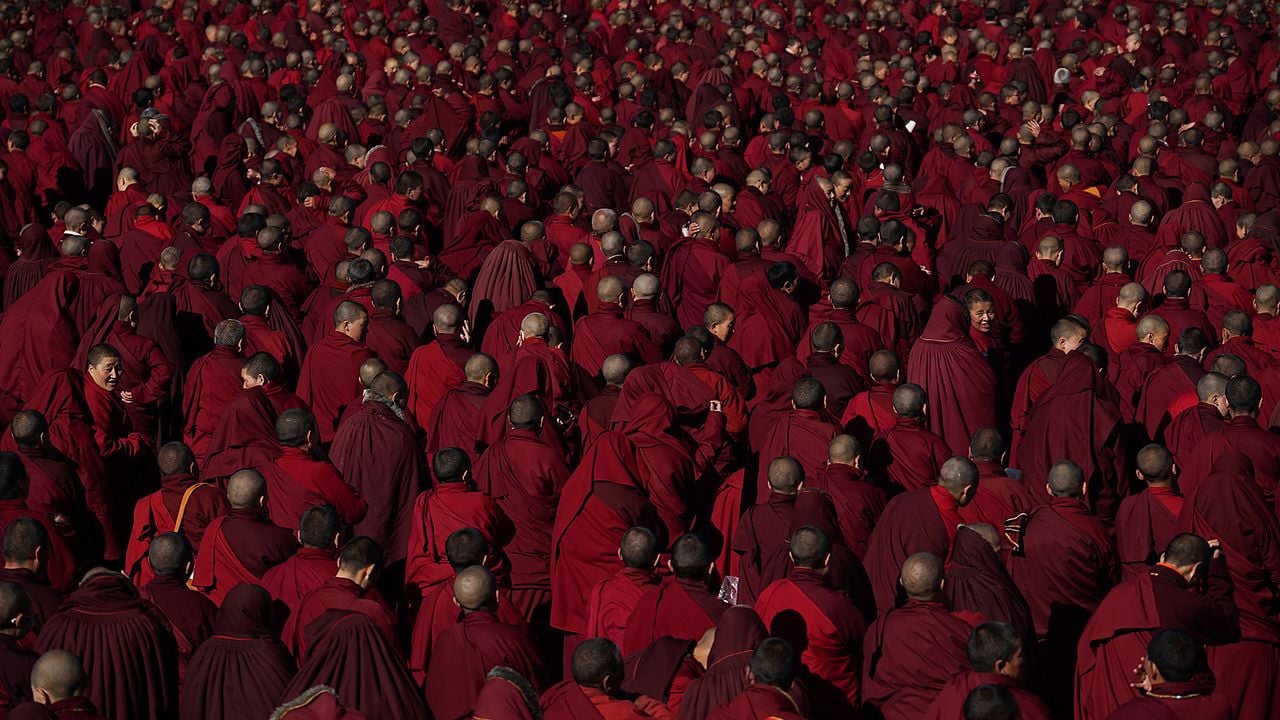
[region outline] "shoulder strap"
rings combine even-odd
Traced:
[[[185,515],[185,511],[189,502],[195,491],[202,487],[211,486],[210,483],[197,482],[188,487],[184,493],[179,506],[174,523],[173,532],[180,532]]]

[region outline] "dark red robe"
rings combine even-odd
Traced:
[[[945,490],[936,485],[903,493],[891,499],[871,535],[865,558],[866,570],[871,581],[877,607],[882,613],[895,606],[899,586],[898,582],[902,564],[909,556],[918,552],[930,552],[941,558],[948,557],[956,526],[962,522],[957,503]]]
[[[267,507],[270,520],[277,525],[287,528],[295,527],[308,509],[316,505],[329,505],[337,512],[343,525],[359,523],[365,516],[368,509],[367,503],[328,460],[319,459],[312,453],[298,448],[284,447],[277,458],[261,472],[267,482]]]
[[[864,558],[872,531],[885,508],[887,500],[884,491],[871,483],[862,471],[851,466],[840,464],[828,464],[820,474],[812,479],[806,477],[805,490],[820,490],[829,497],[836,511],[841,536],[846,546],[860,558]]]
[[[331,610],[363,614],[370,619],[389,643],[395,640],[395,621],[389,610],[381,600],[353,581],[346,578],[331,575],[320,587],[303,597],[295,611],[290,614],[282,632],[282,641],[296,657],[305,661],[309,658],[316,639],[312,626]]]
[[[208,594],[215,604],[220,604],[228,591],[240,583],[256,583],[268,569],[288,559],[298,546],[293,531],[271,524],[258,511],[232,508],[224,515],[215,519],[207,527],[201,554],[197,557],[191,581],[192,586]]]
[[[433,644],[425,680],[426,697],[433,716],[441,720],[448,718],[456,719],[469,717],[476,698],[490,669],[496,666],[509,667],[538,687],[543,672],[537,649],[533,645],[525,628],[504,624],[494,610],[481,610],[466,614],[463,619],[443,633]]]
[[[948,611],[941,603],[909,600],[904,606],[884,612],[867,631],[864,644],[863,701],[878,711],[885,720],[912,720],[922,717],[941,689],[955,676],[968,668],[965,648],[973,627],[970,622]],[[921,653],[918,649],[928,647],[928,653]]]
[[[934,306],[931,316],[918,342],[913,345],[907,380],[923,387],[928,397],[928,428],[943,439],[953,454],[966,455],[972,435],[979,429],[996,426],[997,384],[991,366],[969,339],[969,317],[958,303],[945,299]]]
[[[369,349],[344,334],[335,331],[310,348],[303,363],[298,384],[298,395],[311,409],[316,419],[320,441],[325,444],[332,442],[339,420],[343,415],[347,406],[357,401],[361,396],[363,388],[360,383],[359,368],[363,362],[376,356]]]
[[[924,427],[926,421],[921,418],[907,418],[895,415],[896,423],[872,441],[866,455],[867,468],[878,477],[883,477],[896,486],[906,490],[912,490],[928,487],[935,484],[942,466],[953,454],[949,445],[939,436]]]
[[[195,454],[198,462],[203,463],[208,454],[210,440],[227,405],[244,385],[240,373],[244,358],[233,348],[217,346],[209,353],[196,359],[188,373],[183,390],[183,439]]]
[[[443,396],[448,392],[463,385],[466,379],[463,369],[468,358],[462,358],[462,351],[470,352],[454,335],[439,335],[433,342],[415,350],[410,358],[405,378],[409,387],[409,398],[408,409],[419,424],[425,425]],[[447,346],[457,348],[451,353]]]
[[[975,671],[970,669],[950,680],[940,691],[929,708],[927,714],[923,716],[924,720],[955,720],[963,717],[963,710],[965,702],[971,692],[981,686],[993,686],[1006,688],[1013,696],[1018,709],[1019,717],[1025,720],[1049,720],[1050,713],[1044,702],[1035,694],[1021,688],[1017,679],[1001,674]]]

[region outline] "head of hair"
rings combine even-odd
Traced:
[[[826,393],[822,383],[814,378],[806,377],[797,380],[793,386],[791,395],[793,404],[797,409],[806,410],[821,410],[824,404]]]
[[[338,556],[338,566],[340,570],[351,572],[357,572],[366,568],[380,566],[383,561],[383,555],[379,543],[368,536],[359,536],[346,543],[341,549]]]
[[[1191,567],[1199,563],[1207,564],[1211,558],[1213,549],[1205,539],[1193,533],[1185,532],[1177,535],[1171,539],[1164,550],[1163,561],[1171,566],[1179,568]]]
[[[829,537],[821,529],[811,526],[804,526],[791,533],[789,545],[790,553],[794,563],[798,567],[813,569],[820,569],[824,566],[827,556],[831,553],[832,543]]]
[[[982,685],[972,690],[966,698],[962,709],[964,720],[1014,720],[1019,717],[1018,707],[1013,694],[1008,688],[995,685]]]
[[[460,571],[472,566],[483,565],[490,550],[488,541],[479,529],[468,527],[457,530],[450,534],[445,543],[445,555],[452,568],[456,571]]]
[[[1161,483],[1169,481],[1173,476],[1174,462],[1172,454],[1164,445],[1152,443],[1143,447],[1137,454],[1137,467],[1148,483]]]
[[[1206,654],[1203,644],[1184,631],[1175,629],[1163,629],[1154,633],[1147,647],[1147,659],[1157,668],[1164,679],[1171,682],[1185,682],[1190,680],[1197,674],[1203,671],[1206,665]]]
[[[803,468],[795,459],[787,456],[780,456],[771,461],[767,470],[767,477],[770,489],[780,494],[794,494],[805,479]]]
[[[794,681],[797,670],[797,654],[792,645],[782,638],[770,637],[761,642],[752,656],[750,664],[751,675],[755,683],[775,687],[785,691],[789,689]]]
[[[999,660],[1009,661],[1013,658],[1022,642],[1020,634],[1012,625],[1002,622],[986,622],[977,626],[971,634],[967,644],[967,653],[970,664],[976,672],[995,673],[995,663]]]
[[[598,689],[603,689],[607,681],[620,682],[623,671],[623,660],[617,646],[609,640],[602,638],[592,638],[585,641],[575,649],[572,658],[571,669],[574,682],[581,686]]]
[[[1262,392],[1261,385],[1253,378],[1246,375],[1231,378],[1227,384],[1225,394],[1230,408],[1233,412],[1246,414],[1257,413],[1262,399]]]
[[[226,484],[226,494],[229,505],[235,509],[252,509],[258,506],[266,491],[266,481],[258,471],[251,469],[242,469],[231,475]]]
[[[930,599],[940,591],[944,577],[944,565],[942,560],[936,555],[926,552],[921,552],[910,555],[903,563],[900,574],[900,583],[909,597],[923,599]]]
[[[42,548],[48,550],[50,546],[50,539],[43,525],[37,520],[27,517],[17,517],[11,521],[5,530],[3,537],[3,557],[7,562],[26,563],[36,559],[37,555]]]
[[[980,460],[990,462],[998,462],[1005,451],[1003,439],[999,431],[993,428],[982,428],[975,432],[971,439],[970,446],[970,457],[975,460]]]
[[[1079,497],[1082,493],[1085,482],[1085,477],[1081,468],[1071,460],[1059,460],[1049,469],[1047,482],[1050,492],[1056,497]]]
[[[186,567],[191,558],[191,549],[186,539],[182,534],[175,532],[158,534],[151,540],[148,551],[148,559],[155,573],[159,575],[176,576],[185,572]]]
[[[34,447],[39,444],[41,436],[48,431],[48,423],[40,412],[33,410],[19,410],[14,416],[10,424],[10,430],[19,447]]]
[[[715,559],[710,545],[700,535],[693,533],[686,533],[676,540],[672,546],[670,559],[672,572],[678,578],[700,580],[707,577],[711,565]]]
[[[55,703],[74,697],[83,693],[88,683],[88,676],[79,657],[71,652],[60,649],[55,649],[44,652],[31,668],[30,685],[47,693]]]
[[[157,464],[161,474],[165,476],[189,472],[193,466],[196,460],[193,450],[181,441],[173,441],[162,446],[157,453]]]
[[[328,505],[318,505],[309,508],[303,512],[299,520],[299,538],[303,546],[318,549],[330,549],[333,545],[334,539],[341,529],[341,518],[335,509]]]
[[[922,416],[927,402],[927,395],[922,387],[913,383],[904,383],[895,389],[892,398],[892,403],[895,411],[899,416],[907,418],[918,418]]]
[[[480,565],[474,565],[459,571],[456,575],[453,585],[454,596],[459,606],[465,611],[481,610],[493,604],[496,598],[497,582],[492,572],[488,569]]]
[[[619,552],[625,567],[636,569],[652,569],[661,549],[658,538],[652,531],[645,527],[637,526],[626,531],[621,538]]]
[[[281,413],[277,418],[275,425],[277,440],[286,447],[300,447],[307,443],[310,435],[316,428],[314,416],[306,408],[290,408]]]

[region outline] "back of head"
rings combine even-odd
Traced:
[[[247,315],[259,317],[265,317],[271,302],[270,290],[263,285],[252,285],[245,288],[241,293],[240,304],[242,311]]]
[[[334,547],[337,534],[341,531],[341,519],[334,507],[327,505],[318,505],[309,508],[302,513],[299,522],[299,537],[301,544],[305,547],[317,549],[330,549]]]
[[[892,398],[892,404],[897,415],[906,418],[919,418],[923,416],[927,398],[925,391],[922,387],[913,383],[904,383],[895,389]]]
[[[637,526],[631,528],[623,534],[620,544],[619,553],[625,567],[630,568],[647,570],[652,569],[661,549],[656,535],[646,527]]]
[[[686,533],[673,543],[670,560],[672,572],[677,578],[698,580],[705,579],[708,575],[715,558],[708,543],[699,535],[692,533]]]
[[[975,461],[1000,462],[1004,452],[1004,444],[1003,439],[999,431],[993,428],[982,428],[975,432],[970,442],[970,457]]]
[[[1206,654],[1203,644],[1184,631],[1173,629],[1162,629],[1153,634],[1147,648],[1147,659],[1158,669],[1161,676],[1168,682],[1186,682],[1206,669]]]
[[[1000,660],[1009,661],[1013,658],[1022,643],[1021,636],[1013,626],[1003,622],[985,622],[975,628],[971,635],[967,644],[967,653],[970,664],[976,672],[995,673],[996,662]]]
[[[533,430],[539,426],[544,416],[545,408],[542,402],[534,394],[525,394],[514,399],[509,407],[508,418],[513,428],[524,430]]]
[[[963,710],[964,720],[1015,720],[1020,717],[1017,704],[1013,694],[1008,688],[995,685],[982,685],[970,692],[964,703]]]
[[[228,502],[233,509],[252,509],[257,508],[265,494],[266,488],[265,478],[257,471],[252,469],[243,469],[235,473],[227,480],[226,491]]]
[[[307,443],[316,426],[314,417],[309,411],[303,408],[291,408],[280,414],[275,422],[276,435],[281,444],[287,447],[301,447]]]
[[[797,670],[798,659],[795,650],[786,640],[776,637],[770,637],[761,642],[752,655],[750,666],[753,683],[775,687],[784,691],[789,690],[794,681]]]
[[[459,572],[469,567],[484,564],[489,552],[489,544],[483,533],[475,528],[468,527],[457,530],[450,534],[445,543],[445,554],[448,561],[455,572]]]
[[[940,470],[938,484],[951,493],[958,496],[962,491],[978,482],[979,473],[977,467],[970,459],[959,456],[955,456],[944,462]]]
[[[1180,533],[1171,539],[1165,549],[1162,556],[1162,562],[1176,568],[1189,568],[1199,564],[1208,564],[1214,551],[1205,539],[1193,533]]]
[[[245,337],[245,331],[243,326],[238,320],[232,319],[226,319],[219,322],[215,327],[213,339],[215,344],[222,347],[237,348]]]
[[[862,450],[859,442],[854,436],[847,434],[841,434],[832,439],[828,445],[828,462],[835,463],[850,464],[861,455]]]
[[[805,377],[796,381],[792,390],[792,403],[796,409],[818,411],[825,407],[826,394],[825,389],[819,380],[809,377]]]
[[[1252,336],[1254,331],[1252,319],[1248,314],[1238,310],[1232,310],[1224,315],[1222,323],[1223,329],[1230,333],[1233,337],[1248,337]]]
[[[148,551],[148,559],[153,569],[157,575],[174,576],[185,575],[187,565],[191,559],[191,548],[185,537],[175,531],[158,535],[151,540]]]
[[[464,367],[464,373],[468,381],[475,382],[482,382],[486,376],[491,376],[497,371],[497,365],[493,358],[486,354],[482,353],[474,353],[467,361]]]
[[[1246,375],[1242,375],[1231,379],[1227,384],[1225,395],[1231,412],[1237,414],[1257,414],[1262,398],[1262,390],[1260,384],[1254,379]]]
[[[804,480],[804,474],[803,467],[793,457],[781,456],[771,461],[767,470],[769,487],[773,492],[786,495],[795,494]]]
[[[492,572],[483,566],[474,565],[457,573],[453,584],[454,596],[459,606],[465,611],[474,611],[483,609],[493,604],[496,600],[497,582]]]
[[[926,600],[932,599],[940,592],[944,575],[944,568],[943,561],[937,556],[931,553],[921,552],[909,556],[903,563],[900,574],[900,584],[910,598]]]
[[[27,517],[19,517],[12,520],[4,532],[2,549],[3,557],[7,562],[20,563],[27,563],[36,559],[41,549],[48,550],[50,539],[43,525],[37,520]]]
[[[1233,378],[1246,374],[1247,368],[1242,358],[1237,355],[1230,353],[1223,353],[1216,358],[1210,367],[1210,371],[1221,374],[1229,378]]]
[[[441,448],[435,455],[432,465],[432,471],[438,483],[445,483],[462,482],[471,468],[470,458],[465,451],[455,447]]]
[[[56,649],[45,652],[35,663],[31,672],[31,687],[45,692],[53,702],[59,702],[82,694],[86,689],[88,678],[82,663],[78,656],[66,650]]]
[[[883,382],[891,382],[899,375],[901,368],[901,363],[895,353],[887,350],[881,350],[874,353],[868,361],[870,375],[875,380]]]
[[[616,686],[621,683],[623,670],[623,661],[617,646],[611,641],[601,638],[593,638],[585,641],[574,650],[571,667],[574,682],[581,686],[596,689],[604,689],[608,686]]]
[[[381,566],[383,561],[383,555],[379,544],[371,538],[364,536],[360,536],[352,539],[344,545],[339,553],[338,564],[339,572],[355,573],[371,567],[375,568]]]
[[[39,445],[42,436],[48,432],[48,423],[40,412],[32,410],[19,410],[14,416],[10,424],[10,431],[19,447],[35,447]]]
[[[790,554],[796,567],[815,569],[820,569],[825,566],[827,558],[831,554],[832,543],[829,537],[821,529],[811,526],[804,526],[794,531],[791,535],[789,544]]]
[[[539,313],[530,313],[521,321],[521,331],[526,337],[539,338],[545,338],[550,327],[550,323],[546,315]]]
[[[1202,376],[1196,385],[1197,397],[1200,402],[1208,403],[1215,396],[1224,396],[1230,377],[1217,372],[1209,372]]]
[[[1140,450],[1137,456],[1137,468],[1147,483],[1167,483],[1173,478],[1174,464],[1172,453],[1162,445],[1153,443],[1145,446]]]
[[[1062,460],[1055,463],[1049,470],[1047,482],[1051,493],[1056,497],[1072,498],[1081,496],[1084,488],[1085,478],[1082,470],[1077,464],[1069,460]]]

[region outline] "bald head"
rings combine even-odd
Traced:
[[[1225,398],[1226,389],[1230,379],[1227,375],[1217,372],[1208,372],[1197,381],[1196,387],[1197,397],[1200,402],[1213,404],[1219,398]]]
[[[645,273],[636,277],[633,282],[632,291],[634,296],[637,300],[652,299],[659,295],[661,287],[659,278],[655,275],[650,273]]]
[[[976,533],[982,537],[991,547],[993,551],[999,551],[1002,546],[1002,539],[999,531],[994,526],[984,523],[975,523],[962,526],[966,529]]]
[[[624,533],[620,543],[619,552],[620,557],[626,567],[636,569],[649,570],[653,568],[661,549],[656,536],[653,531],[645,527],[638,526],[630,529]]]
[[[620,279],[611,275],[601,279],[597,285],[597,298],[602,303],[615,303],[620,301],[625,287]]]
[[[1140,318],[1136,326],[1136,334],[1139,341],[1153,346],[1162,351],[1167,347],[1170,334],[1170,327],[1168,322],[1158,315],[1149,314]]]
[[[828,463],[833,464],[853,465],[859,459],[861,452],[860,444],[854,436],[846,434],[841,434],[832,439],[828,445]]]
[[[1145,446],[1140,450],[1137,456],[1137,469],[1140,477],[1150,485],[1163,486],[1169,485],[1173,479],[1174,467],[1174,460],[1171,452],[1162,445],[1153,443]]]
[[[783,456],[771,461],[768,468],[768,481],[771,490],[776,493],[786,495],[792,495],[796,493],[804,480],[804,472],[802,467],[794,458]]]
[[[258,471],[250,469],[244,469],[235,473],[227,480],[226,491],[228,502],[233,509],[255,509],[259,507],[265,495],[266,487],[265,479]]]
[[[956,456],[944,462],[940,471],[938,484],[955,497],[962,505],[967,502],[967,498],[972,496],[971,488],[978,483],[978,471],[976,465],[967,458]]]
[[[1223,353],[1215,359],[1210,368],[1211,371],[1232,378],[1246,374],[1247,368],[1242,358],[1237,355],[1230,353]]]
[[[982,428],[975,432],[970,442],[970,458],[975,461],[1000,462],[1004,452],[1004,444],[1003,439],[999,431],[993,428]]]
[[[437,334],[457,334],[463,317],[461,309],[455,305],[450,303],[439,306],[433,313],[432,318],[433,328]]]
[[[45,652],[35,663],[31,672],[31,685],[34,690],[44,691],[52,702],[59,702],[82,694],[86,687],[88,679],[81,660],[74,654],[68,651],[59,649]]]
[[[923,416],[927,400],[926,393],[921,386],[911,383],[905,383],[894,390],[892,398],[892,404],[897,415],[906,418],[919,418]]]
[[[496,581],[493,573],[483,566],[476,565],[466,568],[457,574],[453,586],[455,599],[460,608],[467,613],[486,609],[496,604]]]
[[[1117,297],[1116,305],[1128,309],[1132,312],[1136,312],[1137,307],[1147,300],[1147,292],[1144,286],[1136,282],[1132,282],[1123,285]]]
[[[359,376],[362,387],[370,388],[375,378],[387,371],[388,367],[384,360],[375,357],[364,361],[359,367]]]
[[[1054,497],[1077,498],[1082,496],[1085,483],[1085,479],[1082,469],[1075,463],[1069,460],[1063,460],[1054,464],[1049,470],[1047,483],[1050,492]]]
[[[932,600],[939,595],[944,577],[944,563],[939,557],[931,553],[921,552],[909,556],[903,563],[900,574],[900,583],[909,598],[920,600]]]
[[[530,313],[521,321],[521,334],[527,338],[546,338],[550,327],[550,323],[546,315],[539,313]]]
[[[182,575],[184,580],[188,565],[191,560],[191,549],[185,537],[179,533],[170,532],[158,535],[152,539],[148,551],[148,559],[156,574],[175,577]]]
[[[633,368],[633,364],[629,356],[622,354],[614,354],[605,358],[601,367],[601,374],[607,384],[620,387]]]
[[[464,367],[464,373],[468,381],[484,384],[489,380],[496,371],[497,366],[493,358],[486,354],[482,353],[474,353],[467,361]]]

